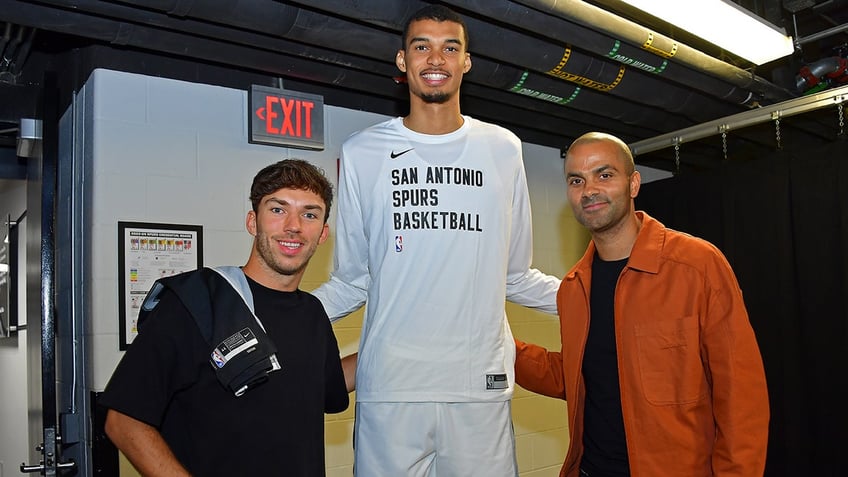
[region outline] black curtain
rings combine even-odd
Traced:
[[[738,277],[764,361],[769,390],[771,415],[766,476],[848,476],[845,447],[848,442],[848,298],[848,140],[842,135],[836,141],[802,153],[775,152],[772,157],[744,160],[728,160],[717,170],[701,174],[676,177],[643,185],[635,204],[668,226],[709,240],[724,252]]]

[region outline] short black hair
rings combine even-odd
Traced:
[[[423,20],[433,20],[439,22],[447,21],[457,23],[461,25],[463,30],[463,40],[466,52],[468,48],[469,39],[467,27],[462,17],[449,8],[442,5],[429,5],[420,9],[414,13],[407,20],[405,24],[401,40],[402,42],[401,49],[405,51],[407,44],[407,38],[410,26],[413,22]]]
[[[282,188],[312,191],[322,198],[326,206],[324,222],[327,222],[333,198],[333,186],[326,177],[323,170],[302,159],[286,159],[267,166],[258,172],[254,178],[250,192],[250,198],[254,212],[258,212],[258,207],[262,198]]]

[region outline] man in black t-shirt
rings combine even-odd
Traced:
[[[105,425],[107,434],[142,475],[270,475],[307,476],[324,475],[324,414],[346,410],[351,382],[346,382],[333,329],[319,300],[298,288],[311,256],[328,235],[327,219],[332,200],[332,187],[320,170],[303,160],[284,160],[266,167],[255,176],[251,190],[252,209],[247,213],[246,228],[254,238],[249,258],[243,267],[226,267],[237,279],[206,269],[182,275],[182,285],[165,286],[154,307],[140,324],[140,332],[122,359],[101,397],[101,404],[109,408]],[[245,386],[229,386],[235,379],[222,373],[230,364],[262,354],[258,379],[247,380]],[[222,339],[213,334],[226,325],[237,330]],[[229,323],[234,315],[245,315],[247,322]]]

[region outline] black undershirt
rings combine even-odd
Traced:
[[[628,259],[607,262],[602,260],[595,254],[592,267],[590,306],[591,313],[589,330],[582,367],[582,371],[586,388],[583,441],[584,451],[580,466],[592,477],[625,477],[630,475],[622,413],[617,361],[614,315],[614,298],[617,281]]]

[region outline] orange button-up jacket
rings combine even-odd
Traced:
[[[763,476],[766,455],[769,409],[764,371],[759,349],[744,306],[742,294],[734,274],[722,253],[706,241],[667,228],[643,212],[636,212],[643,225],[615,290],[615,327],[622,409],[632,477]],[[591,242],[584,256],[565,277],[558,292],[562,352],[554,352],[517,340],[516,379],[521,386],[538,393],[567,400],[570,446],[560,476],[578,477],[582,450],[583,414],[585,389],[581,370],[590,317],[591,264],[596,250]]]

